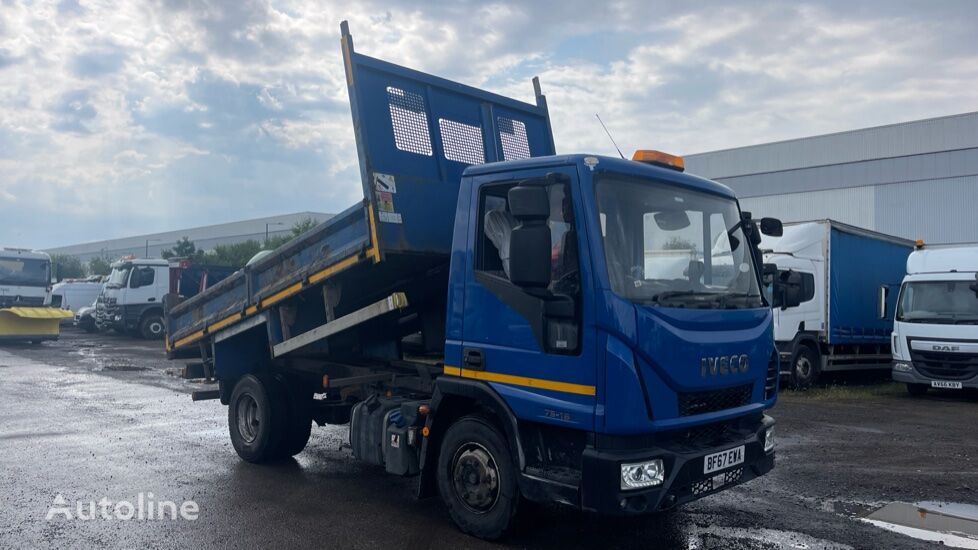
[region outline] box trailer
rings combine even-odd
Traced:
[[[862,369],[889,369],[891,356],[890,341],[892,321],[879,318],[879,287],[899,288],[906,260],[914,245],[913,241],[849,225],[832,220],[785,223],[781,237],[764,236],[761,245],[765,264],[776,265],[779,278],[796,277],[800,285],[800,304],[784,308],[774,299],[775,338],[781,360],[782,370],[795,388],[806,388],[815,383],[822,372]],[[890,311],[895,302],[895,292],[888,296]]]

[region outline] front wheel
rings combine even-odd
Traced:
[[[461,418],[448,429],[441,444],[438,463],[438,483],[439,491],[453,520],[463,532],[485,539],[497,539],[503,536],[511,527],[517,514],[520,496],[516,478],[517,474],[504,436],[485,419],[470,416]]]
[[[802,345],[796,351],[792,359],[792,366],[790,380],[792,389],[805,390],[809,389],[815,382],[819,375],[821,370],[817,353],[809,347]]]
[[[921,396],[925,395],[928,391],[929,387],[924,384],[906,383],[908,393],[912,396]]]
[[[163,338],[164,332],[164,322],[161,315],[151,313],[142,319],[139,326],[139,334],[145,339],[159,339]]]

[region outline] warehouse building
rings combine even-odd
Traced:
[[[962,114],[690,155],[685,156],[686,171],[721,182],[731,187],[741,199],[742,209],[755,215],[779,217],[786,222],[827,218],[911,239],[921,238],[930,243],[977,242],[978,235],[978,112]]]
[[[293,225],[308,218],[320,223],[333,215],[317,212],[301,212],[295,213],[213,225],[92,242],[47,249],[49,254],[65,254],[75,256],[84,262],[97,257],[113,259],[132,254],[141,257],[159,257],[162,250],[171,248],[185,236],[193,241],[198,250],[210,251],[217,245],[232,244],[252,240],[263,242],[267,236],[271,237],[290,234]]]

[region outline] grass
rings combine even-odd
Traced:
[[[806,391],[797,391],[782,389],[780,397],[790,399],[794,398],[827,401],[850,400],[860,400],[871,398],[903,397],[907,394],[905,384],[889,381],[872,384],[861,384],[855,385],[835,384],[813,387]]]

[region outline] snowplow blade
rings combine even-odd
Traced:
[[[9,340],[28,340],[33,341],[58,339],[60,332],[60,323],[62,319],[73,317],[73,313],[69,310],[41,307],[12,307],[0,309],[0,341]]]

